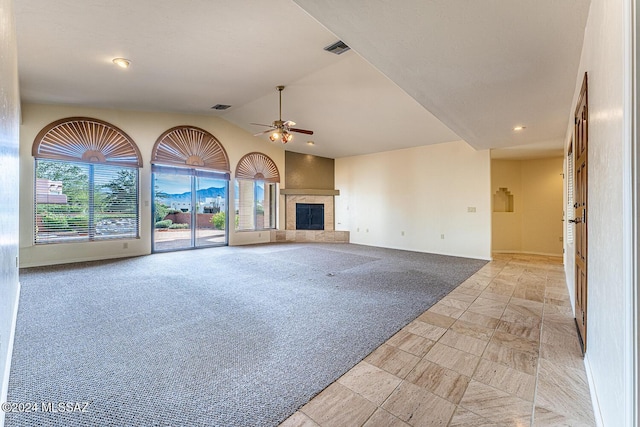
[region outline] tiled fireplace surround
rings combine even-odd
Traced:
[[[275,230],[271,231],[271,242],[283,242],[287,241],[296,242],[336,242],[349,243],[349,231],[336,231],[334,225],[334,195],[294,194],[285,194],[285,230]],[[296,203],[301,203],[324,204],[324,230],[296,230]]]

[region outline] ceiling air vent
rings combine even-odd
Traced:
[[[213,106],[212,105],[211,109],[218,110],[225,110],[231,107],[231,105],[219,104],[217,104]]]
[[[343,41],[338,41],[324,48],[326,51],[339,55],[350,49],[350,47],[346,45]]]

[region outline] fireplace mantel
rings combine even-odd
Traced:
[[[313,189],[281,189],[280,192],[281,195],[303,195],[324,196],[340,196],[340,190]]]

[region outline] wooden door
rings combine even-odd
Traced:
[[[573,150],[575,154],[574,167],[575,172],[574,179],[575,200],[574,209],[575,237],[575,308],[576,322],[583,354],[587,351],[587,302],[588,288],[587,284],[588,272],[587,264],[588,260],[588,170],[587,156],[588,150],[588,108],[587,85],[587,76],[585,72],[582,88],[575,112],[575,146]]]

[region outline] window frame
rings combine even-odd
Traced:
[[[263,153],[259,152],[251,152],[242,157],[238,162],[235,172],[234,195],[234,214],[241,218],[240,213],[242,192],[240,182],[253,182],[253,227],[240,227],[241,220],[235,221],[235,231],[253,231],[272,230],[277,229],[278,223],[278,185],[280,181],[280,175],[276,164],[270,157]],[[257,183],[263,183],[263,219],[265,210],[264,203],[264,199],[268,190],[269,198],[269,227],[264,227],[264,220],[262,226],[258,226],[258,187]]]
[[[140,169],[143,165],[141,154],[133,139],[117,127],[107,122],[89,117],[67,117],[50,123],[42,129],[34,139],[32,150],[34,161],[33,187],[34,191],[34,211],[32,217],[34,224],[33,236],[34,244],[71,243],[80,243],[118,239],[140,239]],[[38,203],[38,180],[38,162],[56,162],[67,165],[77,165],[87,170],[87,202],[86,236],[50,238],[43,240],[38,238],[38,204],[68,204],[68,197],[61,198],[55,203]],[[131,204],[130,208],[135,207],[135,229],[133,233],[110,235],[97,235],[96,230],[96,178],[101,179],[110,176],[117,176],[124,169],[135,171],[135,195],[127,200]],[[76,232],[84,232],[84,225],[76,225]],[[98,181],[105,186],[116,182]],[[59,195],[64,195],[64,185]],[[70,226],[63,226],[65,233]],[[47,193],[46,202],[51,193]],[[65,221],[72,217],[66,216]],[[114,168],[109,173],[108,168]]]
[[[269,182],[257,179],[248,179],[236,178],[234,188],[234,217],[235,231],[240,232],[260,231],[267,230],[273,230],[277,229],[277,219],[278,207],[277,198],[278,182]],[[235,220],[235,216],[240,216],[240,204],[242,188],[239,182],[252,183],[252,207],[253,227],[240,228],[241,221]],[[263,219],[265,210],[264,204],[265,196],[268,191],[269,195],[269,227],[259,226],[258,221],[259,216],[258,211],[258,201],[262,202],[263,213]],[[262,183],[263,187],[263,200],[258,200],[258,183]],[[264,224],[264,219],[262,223]]]

